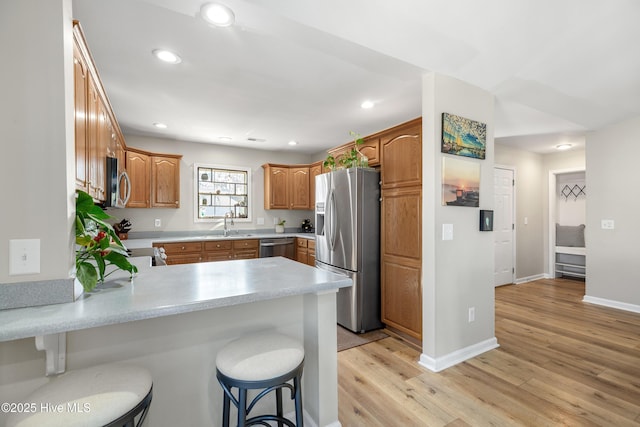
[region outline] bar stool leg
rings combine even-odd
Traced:
[[[276,391],[276,406],[277,414],[278,418],[283,416],[282,403],[282,388],[278,388],[274,391]],[[283,425],[282,421],[278,421],[278,427],[283,427]]]
[[[237,427],[246,427],[246,420],[247,410],[246,412],[247,404],[247,389],[241,388],[239,390],[238,417],[238,422]]]
[[[223,394],[223,427],[229,427],[230,419],[230,399],[226,392],[226,390]]]
[[[296,425],[298,427],[303,427],[304,423],[303,422],[303,413],[302,404],[301,387],[300,376],[296,376],[293,381],[294,383],[295,395],[295,399]]]

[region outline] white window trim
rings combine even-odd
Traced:
[[[224,169],[229,170],[242,171],[247,173],[247,197],[248,203],[247,218],[233,218],[234,222],[252,222],[253,201],[252,192],[252,171],[250,167],[219,164],[193,163],[193,190],[192,207],[194,210],[194,223],[209,223],[220,222],[222,218],[199,218],[198,215],[199,200],[198,196],[199,192],[199,185],[198,168]]]

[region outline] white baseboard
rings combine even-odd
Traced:
[[[419,364],[434,372],[438,372],[488,351],[499,347],[496,337],[492,338],[453,352],[441,357],[435,359],[423,353],[420,357]]]
[[[541,279],[545,279],[552,278],[545,274],[536,274],[538,275],[534,275],[516,279],[514,283],[517,285],[520,284],[530,282]]]
[[[638,313],[640,313],[640,305],[631,304],[618,301],[612,300],[596,297],[585,295],[583,298],[583,302],[591,303],[594,304],[618,309]]]

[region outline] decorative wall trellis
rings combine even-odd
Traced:
[[[566,202],[569,197],[573,196],[575,201],[580,196],[586,196],[586,185],[581,185],[575,184],[572,186],[566,183],[562,189],[560,193],[565,199]]]

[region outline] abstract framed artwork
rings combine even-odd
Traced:
[[[442,113],[442,137],[441,152],[444,153],[480,159],[485,159],[486,151],[486,124],[468,119],[448,113]]]
[[[442,206],[452,206],[479,207],[480,191],[480,165],[478,162],[452,157],[443,157],[442,172]]]

